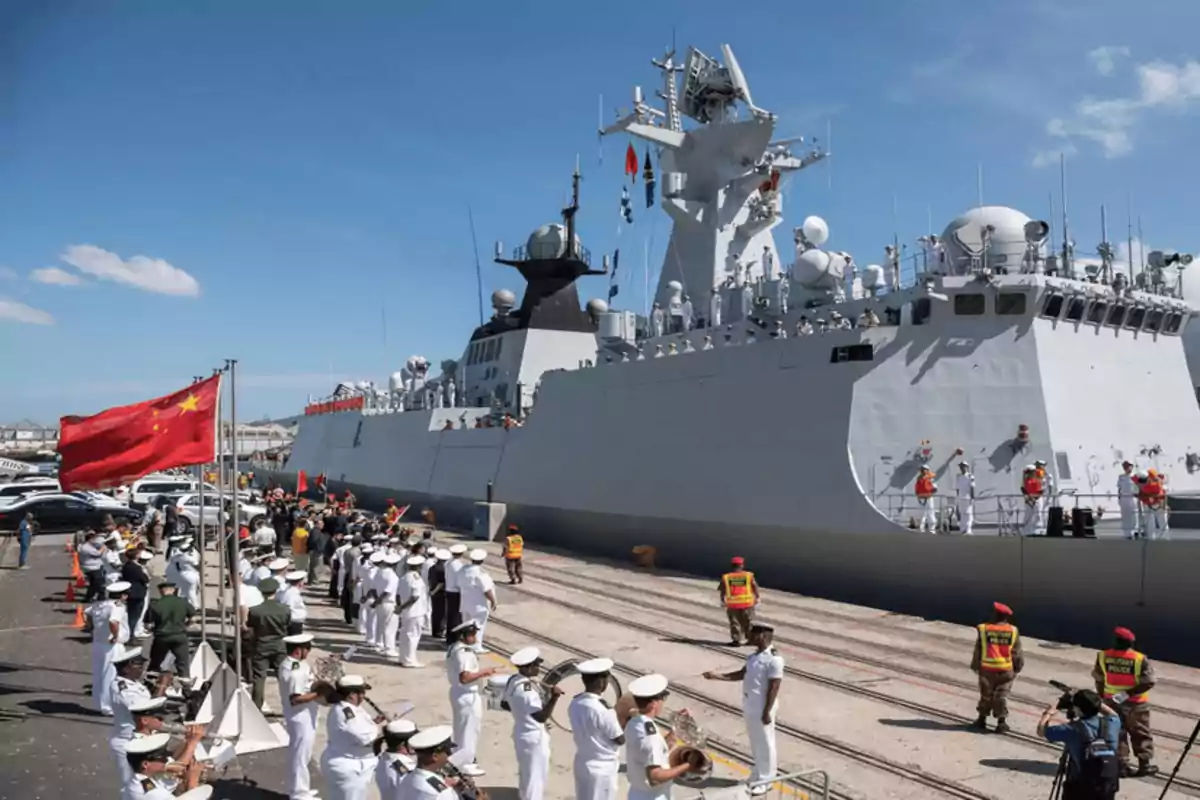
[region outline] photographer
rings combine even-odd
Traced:
[[[1044,710],[1038,722],[1037,733],[1048,741],[1064,744],[1064,757],[1057,780],[1062,780],[1062,800],[1112,800],[1119,789],[1120,763],[1117,757],[1117,749],[1121,726],[1120,719],[1116,712],[1103,703],[1099,695],[1092,690],[1080,690],[1073,693],[1067,693]],[[1068,719],[1062,722],[1056,712],[1060,710],[1066,712]]]

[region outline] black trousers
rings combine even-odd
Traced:
[[[432,599],[431,616],[431,635],[436,638],[444,637],[445,628],[447,605],[446,601],[441,597],[436,597]]]
[[[86,594],[83,602],[87,604],[99,599],[106,599],[106,593],[105,572],[102,568],[95,570],[84,572],[87,584]]]
[[[451,636],[451,630],[462,622],[461,615],[461,593],[457,592],[445,592],[446,599],[445,603],[446,623],[445,639],[449,643]]]
[[[339,598],[337,589],[338,577],[340,570],[339,559],[335,559],[331,565],[331,573],[329,583],[328,594],[331,599],[338,600]]]
[[[172,671],[178,676],[185,679],[189,677],[190,651],[190,643],[186,635],[178,636],[156,637],[152,640],[150,652],[149,670],[159,672],[163,661],[168,653],[174,654],[175,664]]]
[[[344,620],[348,625],[356,621],[358,612],[357,605],[352,602],[352,597],[350,588],[348,586],[343,588],[340,599],[343,612]]]
[[[127,601],[128,621],[131,637],[136,633],[137,625],[139,619],[146,602],[145,596],[140,597],[129,597]]]

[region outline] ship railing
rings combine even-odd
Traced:
[[[813,800],[829,800],[831,792],[831,781],[826,770],[810,769],[775,776],[770,779],[705,790],[697,794],[689,796],[689,800],[729,800],[746,797],[748,791],[752,792],[762,787],[766,787],[766,792],[755,796],[781,800],[785,798],[792,800],[799,797],[807,797]]]
[[[526,246],[519,246],[513,249],[511,260],[518,262],[533,260]],[[575,254],[575,258],[590,267],[590,251],[580,246]]]

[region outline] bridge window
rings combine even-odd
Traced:
[[[1108,306],[1106,302],[1102,301],[1094,301],[1091,305],[1088,311],[1087,318],[1087,322],[1098,325],[1103,324]]]
[[[1045,317],[1053,319],[1057,319],[1061,314],[1064,303],[1064,297],[1059,294],[1051,293],[1045,297],[1041,314]],[[1000,314],[998,302],[997,313]]]
[[[1114,304],[1108,312],[1107,325],[1115,327],[1120,327],[1126,315],[1127,307],[1122,304]]]
[[[1175,311],[1168,316],[1166,324],[1164,328],[1164,332],[1170,334],[1176,334],[1180,329],[1182,319],[1182,315]]]
[[[954,311],[956,315],[983,315],[986,310],[986,299],[984,295],[980,293],[968,293],[954,295]]]
[[[496,345],[494,354],[493,358],[499,358],[502,350],[503,340],[502,336],[495,339]]]
[[[932,309],[932,301],[927,298],[920,298],[913,302],[911,320],[913,325],[921,325],[927,323],[930,317]]]
[[[1072,297],[1067,304],[1066,320],[1074,322],[1078,322],[1082,320],[1086,306],[1086,301],[1080,297]]]
[[[1163,311],[1159,309],[1151,309],[1147,316],[1145,328],[1148,332],[1157,333],[1161,326],[1165,316]]]
[[[1146,316],[1146,309],[1143,307],[1135,307],[1130,310],[1125,322],[1125,327],[1129,329],[1136,330],[1141,329]]]
[[[831,357],[831,363],[839,363],[853,361],[873,361],[873,345],[868,343],[853,345],[836,347],[832,348]]]
[[[1026,313],[1027,303],[1027,295],[1023,292],[1002,292],[996,296],[995,305],[997,315],[1022,315]]]

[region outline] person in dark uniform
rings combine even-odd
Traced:
[[[125,561],[122,565],[119,580],[127,581],[130,585],[129,596],[127,602],[131,638],[138,638],[139,624],[147,600],[148,586],[150,579],[149,575],[139,559],[140,550],[135,548],[125,550]]]
[[[994,715],[997,720],[996,733],[1007,733],[1010,729],[1007,723],[1008,710],[1007,700],[1016,676],[1023,670],[1023,657],[1018,628],[1011,624],[1012,609],[1003,603],[995,602],[993,606],[993,621],[976,626],[978,632],[972,656],[971,669],[977,673],[980,697],[977,707],[978,717],[973,726],[986,731],[988,714]]]
[[[435,560],[429,571],[428,576],[429,601],[431,605],[430,625],[432,637],[442,638],[445,632],[446,614],[446,604],[443,597],[445,590],[445,573],[446,563],[452,558],[448,549],[437,549],[434,553]]]
[[[292,613],[289,607],[277,601],[274,596],[280,585],[275,578],[267,578],[257,585],[264,598],[262,603],[249,609],[246,624],[253,652],[251,660],[252,678],[252,697],[256,707],[263,708],[265,685],[268,675],[273,673],[286,656],[286,650],[283,640],[287,633]]]
[[[146,618],[153,635],[150,652],[150,670],[161,672],[155,695],[162,696],[175,673],[186,679],[189,675],[190,649],[187,628],[197,611],[183,598],[178,596],[176,585],[168,581],[161,581],[158,586],[160,597],[151,602]],[[174,656],[174,667],[170,670],[162,670],[162,664],[168,652]]]

